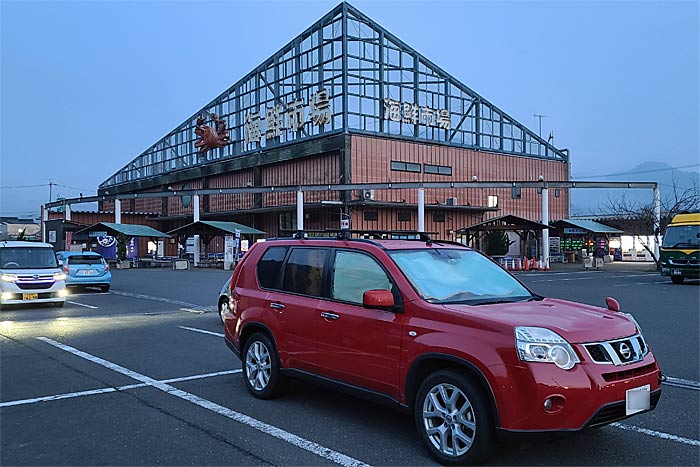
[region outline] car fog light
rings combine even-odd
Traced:
[[[562,395],[554,395],[545,399],[543,406],[544,410],[549,413],[556,413],[562,410],[564,407],[566,400]]]
[[[544,409],[546,410],[550,410],[552,406],[552,402],[551,398],[547,398],[544,403]]]
[[[12,299],[13,295],[12,293],[8,292],[3,292],[1,296],[3,300],[8,300]]]
[[[68,291],[66,289],[62,289],[58,291],[58,297],[63,298],[67,297],[68,295]]]
[[[574,363],[566,349],[560,346],[556,345],[549,348],[549,355],[553,362],[558,366],[563,369],[569,369],[573,367]]]

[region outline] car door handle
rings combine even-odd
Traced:
[[[339,317],[339,315],[331,312],[321,312],[320,314],[324,319],[333,320],[337,320]]]
[[[277,310],[281,310],[285,309],[285,305],[281,303],[273,302],[271,303],[270,304],[270,308],[276,309]]]

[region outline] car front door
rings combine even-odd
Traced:
[[[391,310],[370,309],[363,306],[363,293],[368,290],[393,290],[395,297],[400,299],[400,295],[394,291],[395,286],[389,275],[374,257],[361,251],[337,249],[332,252],[332,266],[329,272],[329,299],[322,301],[318,318],[319,330],[317,334],[319,342],[318,366],[321,375],[359,387],[387,394],[398,399],[399,394],[398,367],[402,329],[404,315]]]

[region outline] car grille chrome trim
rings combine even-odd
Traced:
[[[611,364],[615,366],[621,366],[641,361],[648,352],[648,349],[641,334],[636,334],[629,337],[607,341],[582,344],[593,362],[597,364]]]
[[[671,265],[700,265],[700,260],[696,258],[682,259],[674,259],[670,258],[667,262]]]

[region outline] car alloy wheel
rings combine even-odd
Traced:
[[[263,342],[259,341],[255,341],[250,346],[246,354],[246,376],[251,387],[256,391],[263,391],[269,384],[271,377],[272,365],[270,352]]]
[[[229,310],[228,303],[226,300],[222,300],[220,304],[219,305],[219,315],[222,325],[224,322],[224,316]]]
[[[467,396],[457,387],[447,383],[439,383],[428,392],[423,404],[423,422],[428,439],[436,449],[446,456],[457,457],[466,453],[472,446],[476,433],[477,425],[473,406]]]

